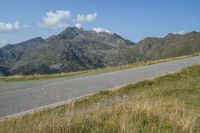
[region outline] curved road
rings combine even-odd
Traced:
[[[53,104],[83,96],[105,89],[113,88],[119,86],[144,80],[161,75],[168,73],[177,71],[192,65],[196,64],[200,64],[200,56],[193,57],[179,60],[162,63],[134,68],[129,69],[125,70],[112,72],[97,74],[81,76],[77,77],[65,78],[50,79],[46,80],[32,81],[12,82],[10,83],[0,82],[0,118],[3,117],[33,109],[42,107],[48,105]]]

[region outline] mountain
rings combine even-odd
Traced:
[[[57,35],[52,36],[46,39],[38,37],[21,43],[10,45],[12,44],[7,45],[0,49],[0,75],[27,74],[42,74],[53,73],[66,72],[90,69],[106,67],[113,66],[123,65],[140,61],[172,57],[195,53],[200,51],[200,32],[193,32],[183,35],[173,34],[169,34],[163,38],[155,38],[149,37],[144,39],[138,43],[134,43],[121,37],[121,36],[115,33],[113,34],[102,32],[98,33],[92,30],[88,31],[74,27],[67,27],[64,31]]]
[[[39,37],[38,37],[27,41],[13,45],[9,44],[0,49],[0,75],[7,75],[11,73],[9,71],[13,68],[17,66],[20,61],[26,58],[35,51],[38,47],[44,43],[45,43],[45,40]]]
[[[188,55],[193,53],[200,52],[200,33],[198,32],[192,32],[183,35],[177,34],[173,34],[171,33],[166,36],[163,38],[155,38],[149,37],[144,39],[137,44],[137,49],[139,52],[140,61],[141,60],[157,59],[166,58],[180,56],[184,55]]]
[[[116,34],[111,34],[104,32],[98,33],[94,31],[87,31],[73,27],[69,27],[59,34],[55,36],[50,37],[45,40],[41,38],[35,38],[18,44],[12,45],[8,45],[0,49],[0,66],[5,69],[2,73],[7,74],[31,74],[38,73],[42,74],[49,73],[65,72],[81,70],[104,67],[108,66],[121,65],[131,63],[123,58],[124,52],[135,45],[134,43],[128,40],[124,39],[120,36]]]

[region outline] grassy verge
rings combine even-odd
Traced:
[[[196,65],[185,69],[177,73],[164,76],[151,80],[147,80],[126,86],[117,90],[109,91],[102,91],[97,94],[85,98],[79,101],[73,102],[67,105],[30,114],[22,117],[0,122],[0,132],[3,133],[28,133],[34,132],[41,133],[56,133],[54,132],[63,133],[116,133],[161,133],[200,133],[200,69],[200,65]]]
[[[135,67],[149,65],[159,63],[175,60],[182,59],[194,56],[200,55],[200,54],[195,54],[191,55],[177,57],[164,59],[148,61],[144,62],[140,62],[132,64],[130,64],[122,66],[109,67],[96,69],[80,71],[75,72],[63,73],[53,74],[41,75],[37,74],[33,75],[22,75],[4,76],[0,76],[0,81],[4,82],[19,81],[35,80],[48,79],[55,78],[68,77],[82,75],[89,74],[93,74],[107,72],[122,70]]]

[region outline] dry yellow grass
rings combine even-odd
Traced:
[[[118,90],[112,91],[102,91],[97,94],[85,98],[79,101],[76,101],[64,106],[59,107],[42,111],[24,116],[21,118],[12,119],[0,122],[0,132],[3,133],[140,133],[184,133],[200,133],[200,69],[200,64],[183,70],[177,73],[164,76],[151,80],[144,81],[124,87]]]

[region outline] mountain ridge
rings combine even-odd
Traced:
[[[170,57],[179,56],[196,52],[200,51],[200,32],[193,32],[182,35],[173,34],[169,34],[162,38],[149,37],[144,39],[137,43],[131,41],[126,39],[115,33],[100,32],[98,33],[92,30],[87,31],[81,28],[81,29],[74,27],[67,27],[66,29],[57,35],[51,36],[49,38],[45,39],[38,37],[20,43],[14,44],[10,44],[0,48],[0,75],[27,74],[42,74],[55,73],[66,72],[90,69],[122,65],[133,63],[139,61],[149,60]]]

